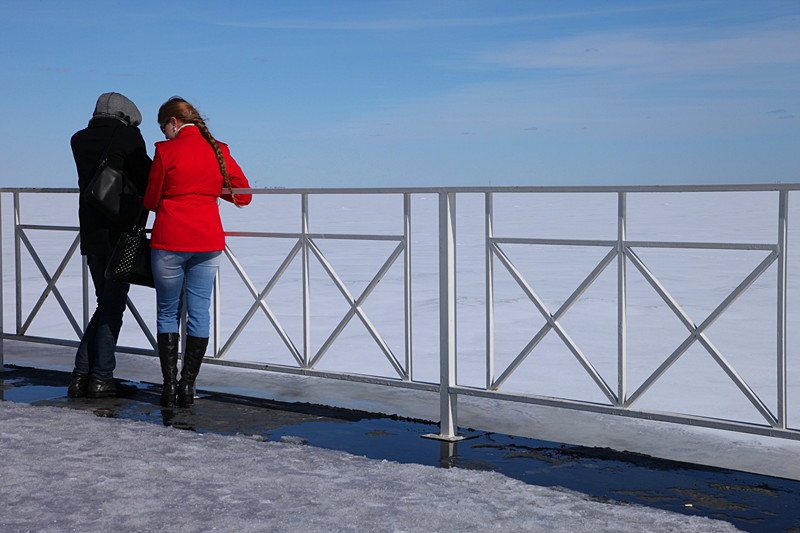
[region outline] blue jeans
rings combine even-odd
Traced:
[[[157,301],[157,333],[178,333],[182,311],[184,307],[184,296],[187,312],[187,334],[196,337],[209,337],[210,319],[209,311],[213,282],[219,266],[221,251],[203,252],[180,252],[152,249],[152,257],[151,261],[155,284]]]
[[[101,378],[107,379],[113,377],[113,372],[115,368],[115,351],[122,323],[123,313],[125,309],[127,296],[130,286],[126,283],[122,283],[106,279],[104,275],[110,257],[103,255],[90,255],[86,256],[89,269],[95,289],[97,304],[95,311],[83,335],[75,357],[75,369],[81,372],[93,374]]]

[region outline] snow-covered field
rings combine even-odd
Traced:
[[[777,237],[777,192],[734,193],[672,193],[628,194],[628,240],[681,241],[775,244]],[[777,264],[773,264],[706,332],[707,337],[773,413],[777,411],[776,348],[775,334]],[[494,236],[616,240],[616,194],[496,194]],[[637,254],[694,322],[699,325],[769,253],[763,250],[704,250],[637,248]],[[457,202],[458,383],[482,388],[486,382],[484,218],[482,194],[461,194]],[[635,405],[639,408],[762,423],[764,419],[703,347],[696,341]],[[417,194],[412,199],[411,261],[413,379],[437,383],[439,377],[437,197]],[[689,332],[632,264],[628,263],[627,302],[628,317],[627,380],[630,394],[687,338]],[[613,391],[617,383],[617,269],[614,261],[558,321]],[[550,311],[553,313],[611,249],[603,246],[500,245]],[[551,330],[499,390],[605,403],[609,402],[559,337]],[[398,195],[316,195],[308,202],[311,233],[403,235],[402,197]],[[546,321],[499,261],[495,258],[495,378],[503,372]],[[314,241],[353,297],[357,299],[397,245],[396,241],[367,241],[318,238]],[[360,319],[354,316],[316,365],[315,369],[393,377],[398,376]],[[363,311],[399,362],[404,365],[403,264],[401,255],[362,305]],[[223,220],[228,231],[299,233],[301,203],[297,195],[261,195],[246,210],[223,205]],[[315,257],[310,253],[310,352],[313,357],[351,307]],[[258,292],[265,287],[298,240],[294,238],[229,237],[228,243]],[[298,365],[262,311],[258,310],[225,355],[226,360]],[[297,254],[265,300],[297,350],[303,352],[301,253]],[[800,426],[800,365],[796,364],[798,315],[795,311],[800,279],[797,233],[789,227],[788,425]],[[224,261],[221,280],[222,340],[223,346],[254,300],[232,266]],[[27,195],[21,204],[24,223],[75,225],[74,195]],[[73,339],[78,338],[51,293],[31,323],[28,334]],[[75,235],[71,233],[28,230],[28,235],[52,276]],[[12,241],[8,232],[11,210],[7,194],[4,209],[5,328],[14,329]],[[23,318],[27,317],[47,284],[23,246]],[[79,260],[75,256],[56,284],[81,325]],[[154,321],[153,293],[149,289],[134,288],[132,298],[152,329]],[[120,344],[147,348],[149,343],[131,318],[125,324]]]

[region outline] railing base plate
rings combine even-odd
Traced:
[[[451,442],[456,442],[460,441],[465,440],[470,437],[455,435],[449,436],[451,435],[435,434],[424,434],[420,436],[427,439],[444,441]]]

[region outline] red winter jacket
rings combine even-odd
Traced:
[[[223,194],[224,181],[213,149],[196,126],[188,125],[181,129],[175,139],[158,142],[143,203],[147,209],[156,213],[151,236],[151,247],[170,251],[193,252],[220,251],[225,248],[225,239],[219,214],[218,197],[232,202],[231,196],[227,191]],[[249,184],[241,169],[231,156],[226,144],[219,142],[233,188],[249,188]],[[235,194],[240,205],[250,204],[252,194]]]

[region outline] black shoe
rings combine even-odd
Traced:
[[[68,388],[68,397],[73,398],[79,398],[86,397],[89,380],[89,374],[77,370],[73,370]]]
[[[101,378],[92,374],[89,379],[86,396],[90,398],[122,397],[134,394],[139,390],[135,386],[122,384],[120,381],[114,378]]]

